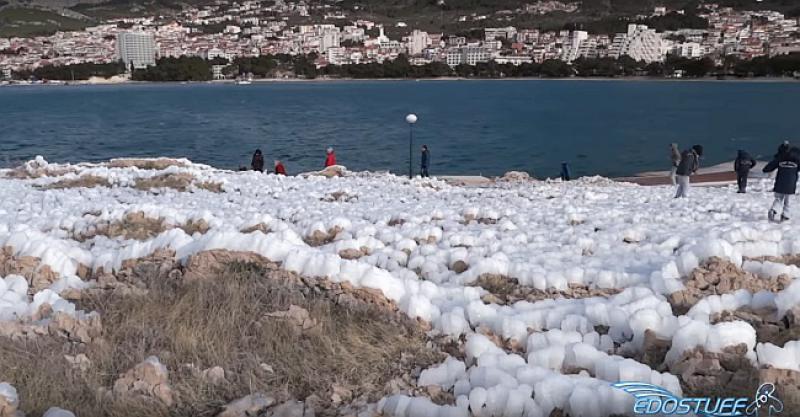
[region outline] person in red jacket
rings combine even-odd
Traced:
[[[325,167],[329,167],[337,164],[336,162],[336,158],[333,147],[330,147],[326,150],[327,154],[325,162]]]
[[[275,173],[277,175],[287,175],[286,171],[284,166],[280,160],[276,160],[274,161]]]

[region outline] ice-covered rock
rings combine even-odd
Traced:
[[[76,417],[75,414],[70,411],[57,407],[51,407],[44,413],[43,417]]]
[[[16,389],[11,385],[5,382],[0,382],[0,417],[21,417],[25,415],[18,409],[19,403],[19,398]]]

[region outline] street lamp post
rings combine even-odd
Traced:
[[[405,120],[409,125],[409,171],[408,176],[409,174],[409,179],[413,178],[413,126],[417,121],[418,117],[412,113],[407,115]]]

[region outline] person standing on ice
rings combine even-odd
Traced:
[[[328,147],[326,151],[326,155],[325,166],[326,168],[337,164],[336,162],[336,158],[333,147]]]
[[[800,148],[794,147],[783,153],[764,167],[763,172],[770,173],[777,169],[774,188],[775,198],[773,204],[768,213],[768,217],[771,222],[777,221],[778,210],[783,206],[780,219],[781,222],[789,220],[790,197],[796,193],[798,177],[798,172],[800,169]]]
[[[779,159],[785,154],[789,152],[790,148],[790,142],[787,140],[780,145],[775,155],[774,159]]]
[[[690,177],[698,171],[699,167],[699,161],[703,154],[703,147],[700,145],[694,145],[691,149],[684,151],[681,155],[681,160],[676,170],[677,182],[677,190],[675,198],[684,198],[688,196],[690,185]]]
[[[563,182],[564,181],[570,181],[571,179],[571,171],[569,166],[567,162],[562,162],[561,167],[561,172],[560,176]]]
[[[280,160],[275,160],[274,163],[275,174],[278,175],[287,175],[286,171],[284,166]]]
[[[677,168],[680,163],[681,159],[681,154],[677,144],[673,142],[670,146],[671,161],[672,165],[671,164],[670,178],[673,185],[677,185],[676,174]]]
[[[252,170],[262,172],[263,174],[264,168],[264,159],[262,153],[260,149],[256,149],[256,150],[252,158],[251,165]]]
[[[421,177],[429,177],[429,171],[430,153],[429,149],[427,145],[422,145],[421,152]]]
[[[756,165],[756,161],[752,158],[750,154],[743,150],[739,150],[738,155],[734,163],[734,170],[737,176],[738,193],[746,193],[749,173]]]

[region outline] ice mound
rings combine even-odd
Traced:
[[[24,277],[12,275],[4,278],[0,278],[0,321],[7,320],[13,320],[28,319],[36,314],[42,306],[47,305],[51,308],[52,312],[58,312],[65,313],[69,315],[76,315],[76,309],[74,304],[61,298],[57,293],[49,289],[44,290],[36,293],[32,298],[28,296],[28,283]]]

